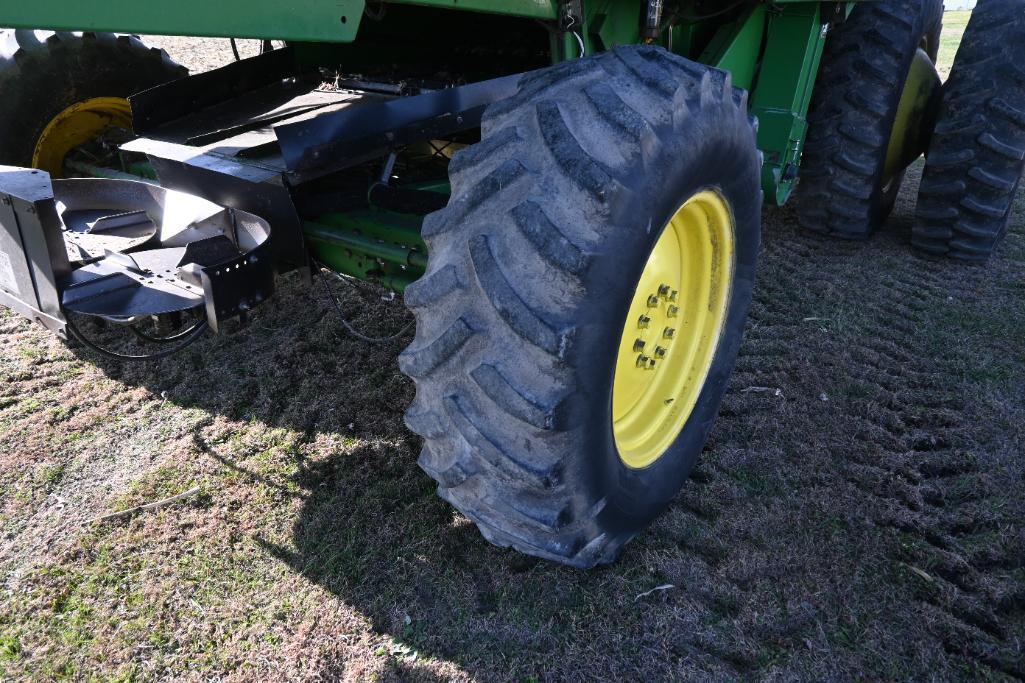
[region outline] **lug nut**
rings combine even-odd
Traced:
[[[640,339],[636,339],[634,343],[633,348],[634,352],[642,352],[645,346],[645,342]]]
[[[672,290],[670,294],[669,295],[669,301],[674,302],[678,301],[678,297],[679,293],[678,290]]]
[[[658,297],[655,295],[650,295],[647,300],[647,304],[649,308],[654,308],[658,306]]]
[[[656,360],[652,359],[649,360],[649,365],[648,369],[654,370],[656,366]]]
[[[667,317],[676,317],[679,312],[680,308],[671,304],[667,309]]]
[[[665,284],[661,284],[658,289],[658,295],[660,298],[667,299],[669,298],[671,289],[669,285]]]
[[[651,321],[650,317],[645,315],[641,315],[638,321],[638,327],[642,329],[647,329]]]
[[[654,356],[658,359],[662,359],[666,357],[667,351],[664,347],[657,346],[654,352]]]
[[[637,359],[637,367],[642,368],[647,368],[650,358],[645,355],[639,355]]]
[[[670,339],[670,340],[675,338],[676,330],[673,328],[668,327],[664,329],[663,336],[666,339]]]

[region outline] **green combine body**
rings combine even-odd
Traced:
[[[728,2],[709,12],[709,18],[697,17],[663,29],[655,39],[642,38],[643,0],[608,0],[586,3],[580,25],[553,36],[549,56],[553,63],[600,52],[616,46],[651,42],[696,61],[730,71],[735,85],[751,91],[751,110],[760,120],[759,146],[767,155],[763,185],[768,201],[783,205],[793,189],[806,127],[806,115],[829,21],[848,12],[854,3],[826,3],[804,0],[784,0],[780,2]],[[17,28],[272,39],[300,42],[359,43],[367,2],[360,0],[307,1],[285,5],[272,0],[231,3],[214,3],[189,0],[176,5],[173,13],[163,6],[132,2],[112,2],[97,6],[53,1],[34,6],[22,5],[3,10],[0,23]],[[402,0],[386,3],[553,22],[553,26],[564,24],[565,8],[572,4],[549,0]],[[442,31],[449,21],[444,12],[431,15]],[[501,30],[501,24],[490,24],[490,30]]]

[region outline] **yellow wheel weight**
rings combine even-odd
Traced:
[[[735,230],[731,210],[719,192],[707,189],[692,196],[674,214],[655,245],[637,285],[621,337],[613,387],[613,431],[620,458],[629,468],[645,468],[659,459],[679,435],[691,415],[710,371],[727,317],[735,266]]]
[[[69,152],[97,137],[105,130],[112,127],[131,130],[132,124],[131,108],[127,99],[113,97],[100,97],[77,103],[65,109],[50,121],[38,139],[35,148],[32,161],[33,167],[46,171],[55,177],[62,177],[65,159]]]

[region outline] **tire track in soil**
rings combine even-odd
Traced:
[[[865,506],[873,523],[911,540],[891,560],[926,574],[916,598],[934,636],[940,639],[946,652],[1012,678],[1025,678],[1021,644],[1005,623],[1020,624],[1025,610],[1025,591],[1014,573],[1022,568],[1025,552],[1019,518],[1007,513],[998,487],[979,462],[975,429],[988,416],[975,414],[953,380],[951,358],[938,358],[930,333],[931,315],[950,298],[976,297],[987,271],[910,256],[903,236],[884,234],[867,243],[837,243],[806,236],[788,227],[794,224],[786,209],[767,231],[758,285],[741,357],[713,439],[728,445],[747,425],[772,418],[781,400],[801,408],[815,399],[790,395],[789,378],[801,378],[793,366],[802,356],[824,367],[825,374],[840,369],[857,393],[844,399],[841,419],[853,437],[835,464],[845,480],[871,502]],[[839,322],[828,313],[825,321],[794,321],[793,317],[805,302],[814,308],[832,304],[835,313],[850,314],[850,331],[816,336],[814,327],[821,324],[836,332]],[[707,526],[717,521],[700,503],[702,492],[682,496],[681,504]],[[723,473],[715,463],[699,468],[698,481],[705,488]],[[746,391],[749,387],[782,388],[782,397]],[[735,544],[728,554],[735,558],[753,549]]]

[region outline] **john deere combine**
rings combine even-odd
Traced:
[[[932,144],[913,243],[933,253],[985,260],[1003,231],[1025,156],[1024,0],[983,0],[951,80],[954,98],[944,104],[935,61],[942,13],[941,0],[885,0],[854,2],[726,0],[178,0],[175,6],[126,0],[99,3],[41,0],[0,7],[0,66],[0,277],[0,302],[97,353],[121,359],[157,358],[178,350],[273,297],[275,275],[296,269],[307,277],[327,270],[401,291],[417,319],[416,337],[398,361],[418,387],[405,422],[425,439],[420,466],[439,483],[439,494],[474,521],[491,542],[583,568],[612,559],[671,499],[684,482],[706,440],[737,355],[756,272],[762,202],[781,205],[797,191],[800,222],[811,231],[864,239],[889,215],[906,167]],[[285,46],[196,76],[127,33],[259,38]],[[135,335],[131,346],[111,346],[112,330]]]

